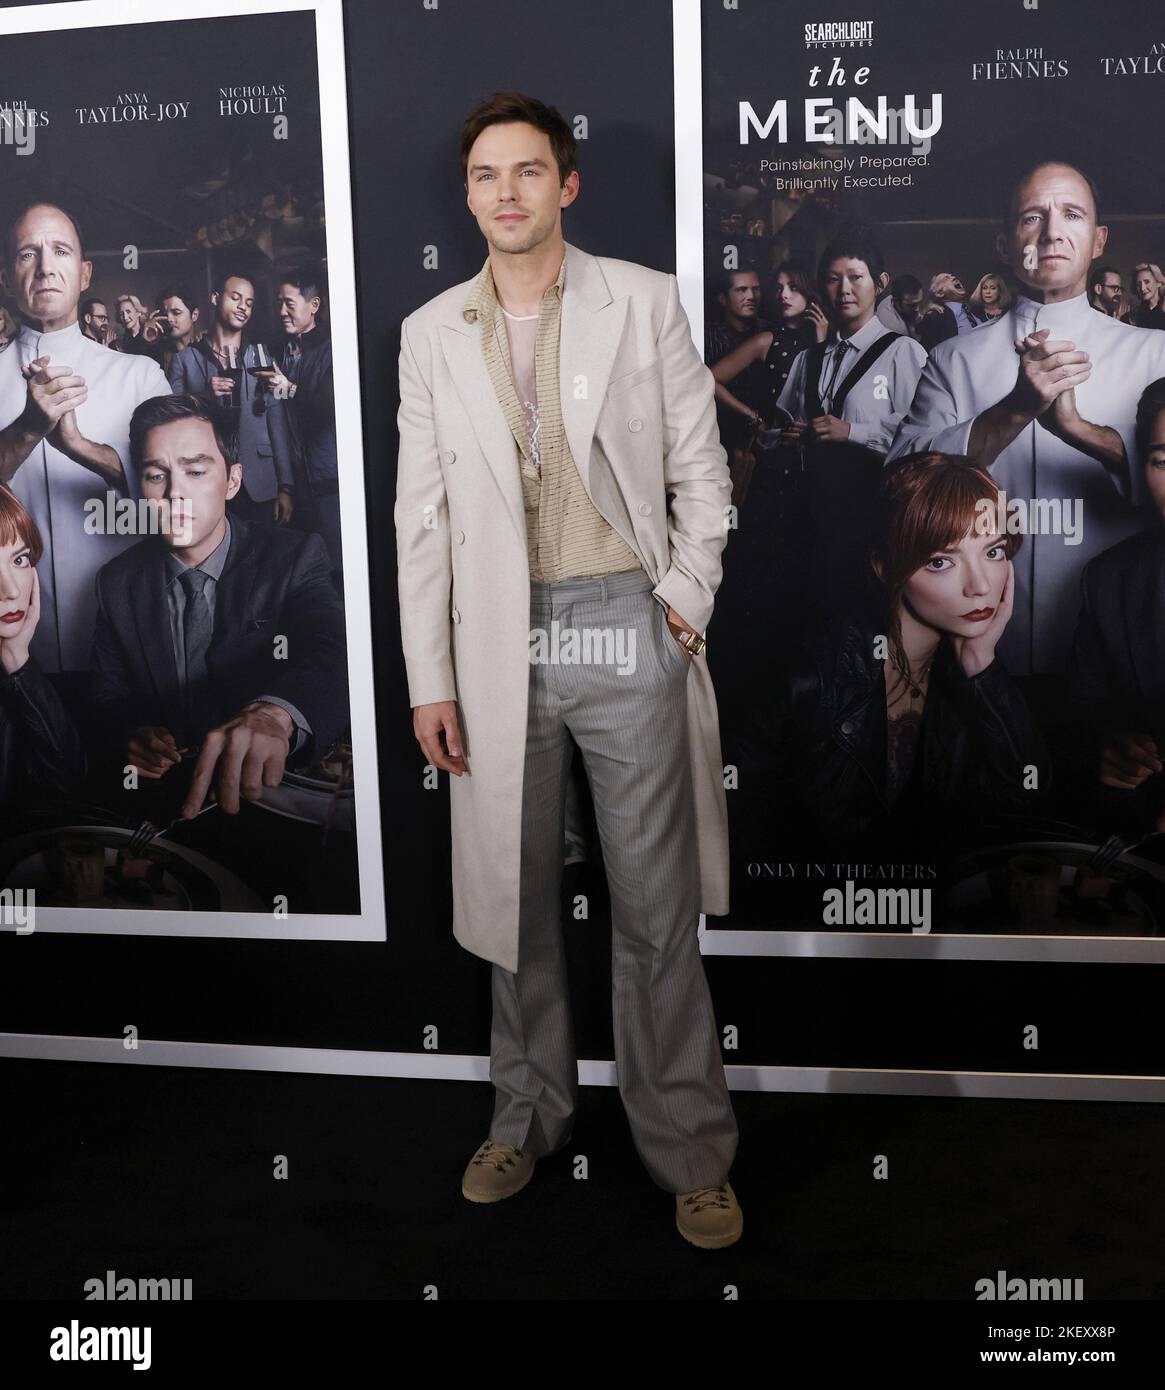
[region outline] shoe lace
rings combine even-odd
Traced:
[[[706,1187],[694,1190],[685,1195],[683,1204],[691,1209],[694,1214],[708,1207],[716,1207],[727,1208],[729,1204],[725,1184],[717,1187]]]
[[[514,1156],[523,1157],[525,1152],[515,1146],[501,1144],[491,1140],[487,1140],[472,1160],[473,1164],[481,1166],[491,1166],[499,1171],[504,1171],[505,1165],[514,1166]]]

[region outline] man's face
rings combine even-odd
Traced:
[[[318,296],[305,299],[299,288],[291,284],[283,284],[278,287],[276,306],[279,319],[285,333],[289,335],[297,335],[312,330],[322,302]]]
[[[143,497],[159,501],[166,498],[170,503],[169,528],[163,532],[163,540],[176,554],[197,547],[212,536],[224,518],[227,500],[236,494],[241,484],[242,468],[237,463],[228,471],[210,422],[195,418],[172,421],[152,428],[145,436],[140,476]]]
[[[754,272],[742,272],[733,275],[729,289],[719,294],[719,299],[727,314],[743,320],[755,319],[761,302],[761,288],[759,278]]]
[[[1153,503],[1159,515],[1165,521],[1165,411],[1159,411],[1150,432],[1148,449],[1144,462],[1145,477]]]
[[[1157,286],[1153,275],[1146,269],[1137,271],[1135,285],[1138,296],[1143,303],[1151,302],[1155,296]]]
[[[192,311],[178,296],[170,296],[163,300],[159,306],[165,316],[166,329],[170,338],[179,339],[191,335],[199,313],[197,308]]]
[[[1095,287],[1098,303],[1105,312],[1112,314],[1116,313],[1120,306],[1123,288],[1120,276],[1114,272],[1107,272],[1100,283]]]
[[[1097,225],[1096,209],[1088,183],[1081,174],[1067,165],[1051,164],[1034,171],[1014,192],[1010,233],[1000,239],[1000,250],[1019,281],[1043,295],[1051,293],[1058,298],[1072,297],[1084,291],[1090,264],[1102,255],[1107,239],[1107,228]]]
[[[560,224],[560,211],[576,198],[580,179],[576,170],[561,184],[548,135],[521,121],[488,126],[476,139],[469,153],[467,172],[467,203],[489,245],[498,251],[518,254],[530,251],[552,236]]]
[[[913,323],[918,315],[924,296],[922,288],[893,298],[893,304],[905,323]]]
[[[122,300],[117,307],[117,315],[119,323],[128,332],[133,333],[137,331],[140,319],[139,313],[130,300]]]
[[[91,305],[89,311],[85,316],[85,323],[91,337],[102,338],[109,325],[109,318],[107,306],[102,303],[98,302]]]
[[[218,321],[223,328],[232,332],[241,330],[250,320],[254,305],[254,287],[250,281],[241,277],[229,277],[220,292],[216,292],[211,298],[216,307]]]
[[[876,298],[877,286],[865,261],[849,257],[844,257],[832,262],[827,270],[823,286],[833,319],[842,330],[869,316]]]
[[[7,262],[6,281],[20,312],[35,321],[67,324],[75,321],[80,298],[91,282],[92,263],[81,259],[81,250],[73,223],[63,211],[50,205],[38,205],[28,210],[13,228],[6,250]]]
[[[934,277],[931,284],[931,292],[932,298],[941,303],[962,302],[966,297],[966,289],[959,277],[950,273],[943,273]]]

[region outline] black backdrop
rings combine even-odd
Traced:
[[[566,237],[586,249],[674,270],[671,0],[569,5],[563,0],[446,0],[430,11],[417,0],[345,0],[361,348],[388,931],[387,943],[268,942],[45,934],[0,937],[0,1031],[118,1038],[131,1022],[143,1038],[422,1053],[424,1028],[437,1025],[441,1053],[489,1053],[489,969],[451,939],[447,790],[424,792],[398,644],[393,533],[396,355],[402,314],[479,268],[486,250],[463,201],[456,156],[457,129],[468,109],[494,89],[516,85],[590,122],[581,154],[582,194],[565,218]],[[1156,1019],[1158,973],[1146,966],[709,957],[707,967],[719,1021],[739,1028],[739,1050],[725,1055],[728,1064],[1147,1074],[1165,1071]],[[609,931],[600,874],[585,866],[568,872],[564,893],[589,892],[593,909],[589,922],[567,921],[578,1049],[583,1058],[610,1058]],[[1022,1049],[1022,1028],[1040,1025],[1040,1051]],[[422,270],[422,247],[439,247],[440,270]],[[922,65],[932,38],[915,37]]]

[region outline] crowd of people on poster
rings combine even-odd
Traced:
[[[235,204],[207,236],[206,189],[189,196],[190,168],[172,176],[189,206],[185,251],[166,249],[166,276],[142,276],[135,246],[122,260],[111,254],[108,211],[125,196],[97,171],[120,158],[116,127],[85,136],[103,143],[93,173],[100,230],[95,233],[76,173],[76,136],[41,113],[27,165],[16,157],[0,232],[4,301],[0,319],[0,790],[7,844],[0,846],[5,884],[35,891],[42,907],[272,910],[270,863],[296,859],[307,822],[334,851],[332,880],[310,899],[312,871],[283,873],[285,909],[357,911],[353,826],[335,808],[353,786],[336,416],[318,123],[303,115],[283,130],[288,97],[255,99],[267,144],[302,182],[257,199],[254,153],[226,123],[253,113],[251,99],[228,100],[208,84],[202,100],[181,103],[180,116],[204,124],[206,165],[221,147],[226,168],[206,184]],[[185,26],[146,26],[130,33],[168,46]],[[130,203],[119,240],[131,242],[148,223]],[[197,819],[191,856],[168,832]],[[250,802],[278,809],[285,818],[240,816]],[[57,167],[65,151],[73,156],[66,179]]]
[[[1107,257],[1103,194],[1089,171],[1057,156],[1035,159],[1006,189],[997,235],[974,267],[947,265],[926,275],[886,261],[878,228],[838,218],[815,264],[793,257],[724,266],[725,234],[748,216],[712,217],[706,359],[714,374],[721,435],[732,468],[735,532],[726,551],[724,605],[736,603],[765,618],[772,634],[735,703],[726,761],[737,768],[734,891],[768,922],[822,923],[820,879],[864,877],[958,891],[935,928],[1152,934],[1152,912],[1129,897],[1116,857],[1165,829],[1164,653],[1157,634],[1165,557],[1165,274],[1149,256],[1124,270]],[[966,893],[965,865],[978,850],[976,893]],[[1120,836],[1106,857],[1091,852],[1109,836]]]

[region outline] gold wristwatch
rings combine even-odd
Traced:
[[[704,649],[706,645],[706,639],[685,628],[676,633],[669,625],[669,630],[675,638],[692,657],[698,656]]]

